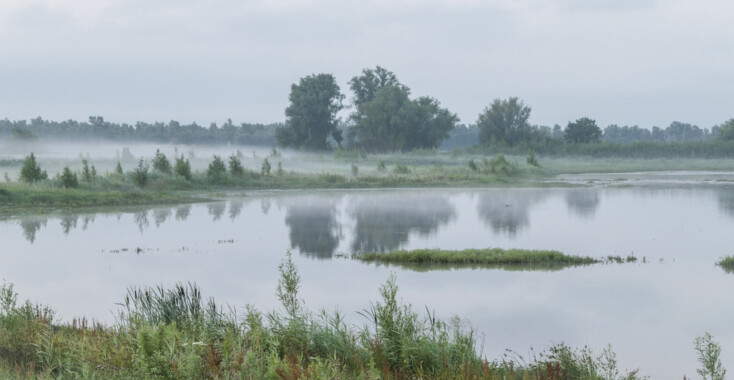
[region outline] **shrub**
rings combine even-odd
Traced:
[[[161,173],[170,175],[172,172],[172,167],[169,161],[165,155],[157,149],[154,157],[152,161],[152,165],[153,169]]]
[[[710,333],[706,332],[703,337],[698,337],[694,340],[695,348],[698,354],[698,360],[702,367],[702,368],[697,369],[697,373],[705,380],[722,380],[725,378],[726,370],[722,365],[720,358],[721,352],[721,348],[719,344],[713,341],[713,338]]]
[[[411,170],[406,166],[398,164],[397,163],[393,171],[397,174],[410,174],[411,172]]]
[[[83,165],[82,174],[82,179],[86,182],[92,182],[96,177],[96,169],[93,165],[91,168],[91,171],[88,162],[88,160],[84,159],[82,161]]]
[[[357,165],[353,163],[351,165],[351,172],[353,177],[357,177],[358,175],[359,170]]]
[[[209,165],[207,171],[207,176],[211,182],[219,182],[223,181],[226,177],[226,166],[223,160],[218,156],[214,154],[214,159]]]
[[[384,172],[386,169],[386,165],[385,161],[380,160],[377,166],[377,170],[381,172]]]
[[[143,187],[147,184],[149,177],[149,167],[145,163],[143,159],[141,158],[138,165],[133,172],[133,177],[134,181],[138,186]]]
[[[60,177],[63,188],[74,188],[78,187],[78,179],[76,174],[72,172],[68,166],[65,166]]]
[[[120,176],[124,175],[123,174],[123,170],[119,161],[118,161],[115,169],[115,173]]]
[[[265,158],[262,164],[261,169],[261,174],[264,175],[270,175],[271,171],[271,165],[268,159],[266,158]]]
[[[191,169],[190,164],[188,159],[184,159],[182,154],[181,157],[175,159],[174,172],[175,174],[184,178],[187,180],[191,180]]]
[[[27,183],[33,183],[37,181],[44,180],[48,178],[47,172],[44,170],[42,171],[33,153],[26,157],[23,163],[20,173],[20,180]]]
[[[230,172],[233,177],[240,177],[244,175],[244,169],[240,160],[239,155],[241,154],[238,149],[238,155],[231,155],[229,158],[229,168]]]
[[[276,172],[276,175],[281,176],[285,175],[284,174],[284,171],[282,167],[282,164],[279,160],[278,165]]]
[[[534,167],[540,167],[540,165],[537,159],[537,158],[533,152],[530,152],[526,160],[527,164]]]

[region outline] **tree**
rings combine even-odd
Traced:
[[[68,166],[65,166],[60,177],[62,184],[63,188],[74,188],[78,187],[78,178],[76,174],[72,172]]]
[[[564,131],[564,138],[566,142],[573,143],[591,143],[600,141],[601,135],[602,133],[600,128],[596,124],[595,120],[585,117],[578,119],[574,122],[569,122]]]
[[[149,167],[145,163],[143,159],[141,158],[138,165],[133,172],[133,178],[135,182],[138,186],[143,187],[147,184],[148,180],[148,175]]]
[[[734,117],[725,122],[719,126],[718,134],[717,138],[721,140],[730,141],[734,141]]]
[[[354,144],[368,150],[379,151],[405,151],[420,148],[437,148],[455,127],[459,117],[442,107],[437,100],[429,97],[422,97],[411,101],[409,88],[399,83],[394,74],[378,66],[375,70],[364,69],[362,75],[351,80],[351,87],[355,94],[354,101],[357,110],[350,117],[353,123],[348,132],[348,140]]]
[[[182,156],[176,158],[173,170],[175,174],[182,177],[187,180],[191,180],[191,167],[188,159],[184,159],[184,155],[180,155]]]
[[[333,75],[329,74],[317,74],[301,78],[298,84],[292,84],[289,97],[290,105],[285,109],[286,119],[286,124],[276,130],[276,140],[281,146],[319,150],[330,149],[327,138],[331,135],[337,143],[341,146],[342,136],[341,131],[337,128],[338,124],[337,112],[341,110],[343,97]]]
[[[491,105],[485,108],[478,118],[477,125],[479,128],[479,144],[503,143],[509,146],[515,146],[529,136],[531,130],[528,120],[531,111],[530,107],[524,105],[524,103],[516,97],[511,97],[505,100],[495,99]]]
[[[20,180],[29,183],[33,183],[37,181],[44,180],[48,178],[47,172],[44,170],[42,171],[33,153],[26,157],[23,163],[20,173]]]
[[[152,161],[152,165],[153,169],[161,173],[166,174],[172,174],[172,167],[169,160],[167,158],[158,148],[154,157]]]
[[[234,155],[229,156],[229,163],[228,161],[230,173],[234,177],[240,177],[244,175],[244,169],[242,165],[241,161],[238,156]]]
[[[209,164],[207,172],[207,176],[211,181],[215,182],[219,182],[225,179],[226,175],[226,166],[223,160],[219,156],[215,155],[213,161]]]

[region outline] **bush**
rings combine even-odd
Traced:
[[[397,174],[410,174],[411,172],[411,170],[406,166],[398,164],[397,163],[393,171]]]
[[[134,181],[138,186],[143,187],[148,183],[149,175],[149,167],[145,163],[143,159],[141,158],[138,165],[133,172],[133,177]]]
[[[282,167],[282,164],[279,160],[278,165],[276,172],[276,175],[281,176],[283,176],[285,173]]]
[[[358,175],[359,169],[357,165],[353,163],[351,165],[351,172],[353,177],[357,177]]]
[[[175,159],[174,172],[177,175],[182,177],[187,180],[191,180],[191,169],[190,164],[188,159],[184,159],[182,154],[181,157]]]
[[[36,158],[32,152],[30,155],[26,157],[23,163],[20,173],[20,180],[27,183],[33,183],[38,181],[47,179],[48,177],[47,172],[44,170],[42,171],[36,160]]]
[[[63,188],[78,188],[78,179],[76,174],[72,172],[68,166],[65,166],[60,177]]]
[[[92,182],[96,177],[96,169],[93,165],[90,171],[90,168],[87,160],[83,159],[82,161],[83,165],[82,174],[82,179],[86,182]]]
[[[227,169],[225,164],[221,157],[214,155],[214,159],[209,165],[207,171],[207,176],[211,182],[219,182],[223,181],[226,177],[226,173]]]
[[[115,170],[115,172],[118,176],[122,176],[123,174],[123,170],[121,165],[119,161],[118,160]]]
[[[502,174],[509,175],[517,173],[517,167],[513,164],[509,162],[503,154],[498,154],[498,155],[489,160],[484,159],[484,164],[489,173],[496,174]]]
[[[153,169],[161,173],[171,175],[172,173],[172,167],[169,161],[165,155],[157,149],[155,155],[153,159],[152,164]]]
[[[229,158],[229,168],[230,172],[233,177],[240,177],[244,175],[244,169],[241,163],[240,158],[236,155],[231,155]]]
[[[713,338],[710,333],[706,332],[703,337],[698,337],[694,340],[695,348],[698,354],[698,360],[702,367],[702,368],[697,369],[697,373],[705,380],[722,380],[725,378],[726,370],[722,365],[720,358],[721,352],[721,348],[719,344],[713,341]]]
[[[271,171],[271,165],[268,159],[266,158],[265,158],[262,164],[261,169],[261,174],[264,175],[270,175]]]
[[[528,156],[527,157],[526,161],[528,165],[539,168],[540,166],[539,162],[538,162],[537,158],[533,152],[530,152]]]

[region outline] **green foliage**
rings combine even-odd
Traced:
[[[96,179],[96,169],[93,165],[91,168],[91,171],[88,162],[88,160],[84,159],[82,161],[83,166],[82,173],[82,178],[84,182],[90,183]]]
[[[377,167],[376,169],[380,172],[384,172],[386,169],[386,164],[384,160],[380,160],[378,163]]]
[[[358,166],[354,163],[352,163],[351,166],[351,173],[353,177],[357,177],[359,172],[359,170]]]
[[[164,153],[163,154],[158,148],[152,161],[152,166],[153,170],[157,171],[160,173],[170,175],[172,174],[172,167],[170,162]]]
[[[516,165],[509,162],[503,154],[499,154],[489,160],[484,159],[483,162],[486,169],[489,173],[496,174],[512,175],[517,173],[518,169]]]
[[[212,182],[223,182],[226,178],[226,170],[227,172],[226,166],[223,160],[218,155],[214,155],[213,161],[209,165],[207,171],[207,178]]]
[[[537,158],[533,152],[530,152],[527,157],[526,160],[527,164],[534,167],[538,168],[541,166],[540,165]]]
[[[394,74],[378,66],[375,70],[365,69],[361,76],[355,77],[350,81],[350,86],[355,94],[355,112],[350,116],[353,123],[348,132],[348,140],[357,146],[374,151],[406,151],[423,148],[437,148],[455,126],[459,119],[456,115],[441,107],[437,100],[429,97],[423,97],[413,100],[409,100],[410,90],[398,82]]]
[[[298,298],[298,292],[300,285],[300,276],[297,272],[297,268],[293,262],[291,252],[289,250],[278,268],[280,276],[278,282],[276,294],[288,316],[292,318],[296,318],[301,310],[301,305],[302,301]]]
[[[734,141],[734,118],[728,120],[719,126],[718,135],[718,140],[729,141]]]
[[[244,168],[242,165],[240,158],[236,155],[231,155],[228,160],[229,170],[232,176],[235,177],[242,177],[244,174]]]
[[[261,174],[265,176],[269,176],[271,172],[271,165],[268,159],[269,158],[265,158],[261,166]]]
[[[342,136],[341,132],[337,127],[338,123],[337,114],[342,108],[343,97],[333,75],[329,74],[318,74],[301,78],[299,84],[293,84],[289,96],[290,104],[286,109],[286,124],[276,130],[276,140],[280,145],[306,149],[323,150],[330,148],[327,139],[330,135],[341,147]]]
[[[276,175],[281,176],[283,176],[285,173],[282,166],[282,162],[280,161],[279,160],[278,165],[276,171]]]
[[[717,265],[721,267],[725,272],[730,273],[734,273],[734,256],[728,256],[719,260],[716,264]]]
[[[694,340],[695,348],[701,368],[697,369],[697,373],[705,380],[721,380],[725,379],[726,370],[722,365],[720,358],[721,350],[719,343],[713,341],[713,338],[710,333],[706,332],[703,336],[698,337]]]
[[[136,184],[140,187],[145,187],[148,182],[149,178],[149,168],[147,164],[146,165],[142,157],[139,161],[138,165],[133,171],[133,179]]]
[[[400,164],[396,164],[394,169],[393,170],[394,173],[399,174],[410,174],[411,172],[410,168],[409,168],[406,166]]]
[[[188,159],[185,159],[183,155],[176,158],[173,170],[176,175],[182,177],[187,180],[191,180],[192,175],[191,172],[191,167]]]
[[[511,97],[505,100],[495,99],[492,104],[484,109],[477,121],[477,126],[479,129],[479,143],[485,145],[495,143],[501,143],[510,146],[515,146],[529,137],[531,130],[528,120],[531,111],[530,107],[524,105],[522,101],[516,97]]]
[[[44,180],[48,178],[47,172],[44,170],[42,171],[39,164],[36,161],[36,159],[33,153],[32,153],[24,159],[23,164],[20,171],[20,180],[27,183],[33,183],[39,181]]]
[[[591,143],[600,141],[601,135],[602,133],[600,128],[596,124],[595,120],[585,117],[578,119],[574,122],[569,122],[564,130],[564,138],[567,143],[582,144]]]
[[[115,174],[119,175],[117,176],[122,176],[123,174],[123,170],[120,162],[118,160],[115,170]]]
[[[20,127],[21,126],[13,125],[11,132],[11,136],[15,139],[29,141],[37,140],[38,136],[32,131],[28,129]]]
[[[474,172],[478,172],[479,170],[479,168],[477,164],[474,160],[475,159],[470,159],[468,162],[468,168]]]
[[[77,174],[73,173],[68,166],[65,166],[60,177],[63,188],[76,188],[79,186]]]

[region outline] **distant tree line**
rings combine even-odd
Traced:
[[[243,123],[237,126],[230,120],[220,125],[213,123],[207,128],[194,123],[188,124],[182,124],[177,121],[149,123],[138,122],[133,125],[125,123],[114,123],[106,121],[100,116],[91,116],[87,122],[80,122],[72,120],[58,122],[37,118],[29,120],[11,121],[7,119],[0,120],[0,137],[12,137],[25,140],[40,138],[71,139],[102,139],[132,141],[144,141],[166,143],[195,144],[227,144],[273,146],[275,142],[275,130],[281,124],[253,124]]]

